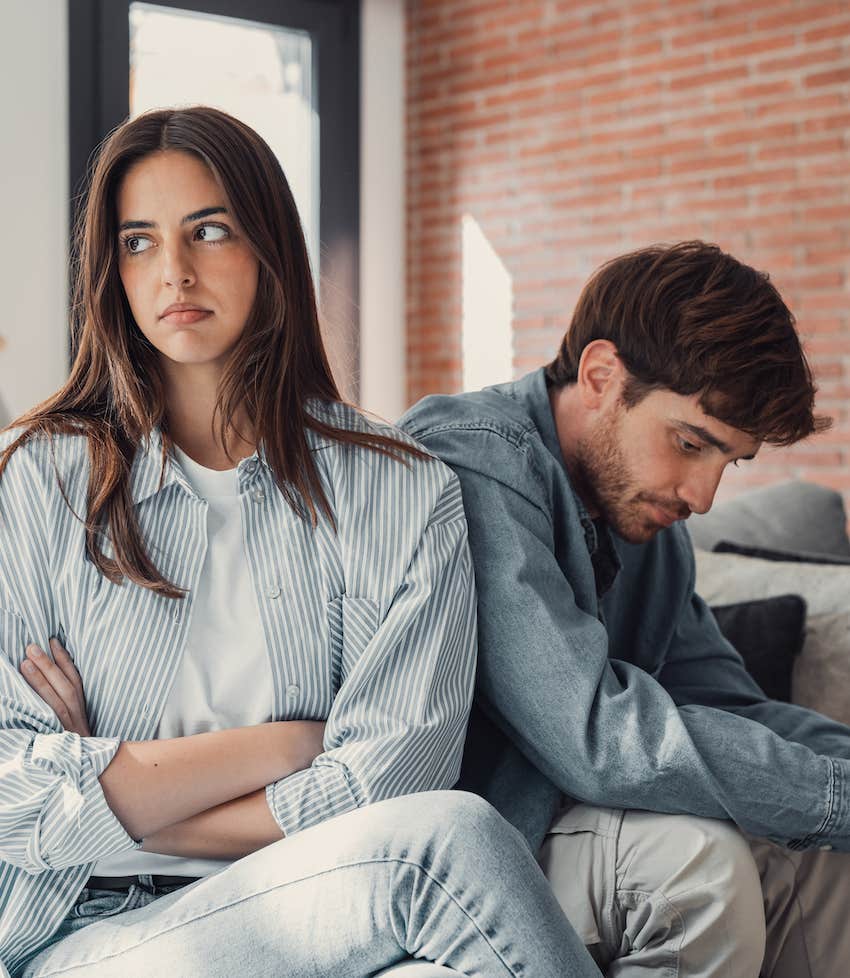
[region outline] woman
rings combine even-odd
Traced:
[[[367,975],[414,955],[466,974],[560,976],[597,974],[516,835],[479,800],[455,792],[413,793],[452,786],[458,772],[474,672],[474,594],[460,494],[451,472],[390,428],[373,424],[341,402],[322,348],[305,244],[291,193],[273,154],[253,130],[219,111],[202,108],[149,113],[118,128],[101,148],[80,235],[77,300],[78,350],[67,385],[5,433],[0,462],[0,907],[0,957],[14,975],[294,975]],[[512,889],[500,895],[497,882],[506,872]]]

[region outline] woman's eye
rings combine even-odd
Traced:
[[[196,232],[198,239],[208,242],[215,242],[223,240],[229,236],[229,232],[224,228],[218,225],[206,224],[198,228]]]
[[[123,245],[126,251],[132,254],[138,254],[147,250],[151,247],[152,243],[149,239],[139,236],[131,235],[123,238]]]

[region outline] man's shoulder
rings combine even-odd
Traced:
[[[531,441],[539,441],[539,435],[534,421],[523,404],[509,393],[512,385],[507,384],[472,392],[450,395],[432,395],[424,398],[405,413],[398,425],[423,445],[432,446],[438,455],[443,455],[438,445],[454,456],[453,447],[462,453],[468,451],[477,443],[492,445],[502,442],[506,448],[525,449]]]

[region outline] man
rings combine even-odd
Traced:
[[[565,911],[606,974],[623,978],[657,974],[709,978],[836,978],[850,967],[850,930],[844,924],[850,891],[850,856],[825,849],[850,850],[850,729],[803,708],[767,700],[694,592],[694,559],[683,519],[709,509],[726,465],[753,461],[763,443],[790,445],[829,424],[813,414],[814,386],[789,311],[769,279],[709,244],[690,242],[638,251],[605,264],[587,284],[556,359],[521,380],[465,395],[428,397],[405,415],[403,426],[459,474],[468,518],[479,599],[479,665],[476,710],[471,723],[461,784],[485,794],[534,846]]]

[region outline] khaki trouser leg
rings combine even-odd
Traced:
[[[731,823],[682,815],[670,816],[576,805],[556,818],[540,852],[540,862],[566,915],[607,978],[757,978],[764,953],[765,929],[761,887],[749,844]]]
[[[767,922],[767,948],[762,973],[763,978],[846,978],[850,973],[850,854],[819,850],[791,851],[761,840],[751,840],[751,848],[761,877]]]

